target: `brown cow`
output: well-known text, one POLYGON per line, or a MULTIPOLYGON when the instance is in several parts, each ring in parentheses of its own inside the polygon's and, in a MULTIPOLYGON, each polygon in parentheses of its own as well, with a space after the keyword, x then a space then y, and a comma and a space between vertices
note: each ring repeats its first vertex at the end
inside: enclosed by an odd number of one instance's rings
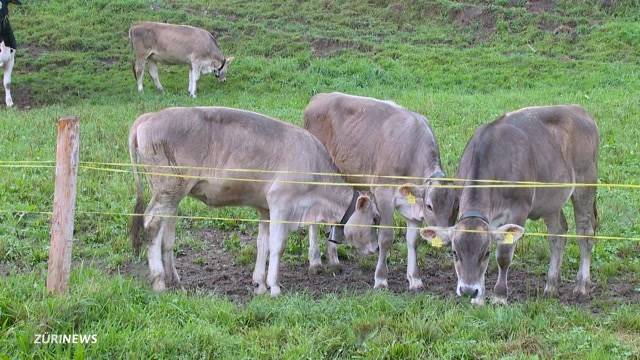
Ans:
POLYGON ((129 36, 133 49, 135 58, 134 65, 134 75, 136 79, 139 93, 143 91, 143 79, 145 64, 149 61, 149 72, 158 91, 164 91, 158 76, 157 63, 174 64, 190 64, 189 83, 189 94, 195 98, 197 82, 201 74, 213 73, 220 81, 225 81, 229 65, 233 61, 233 57, 225 58, 212 34, 205 30, 187 25, 177 25, 153 22, 143 22, 130 27, 129 36))
MULTIPOLYGON (((324 93, 313 96, 304 113, 305 127, 324 144, 335 163, 343 174, 364 174, 421 178, 412 180, 419 184, 424 184, 428 189, 425 196, 409 200, 398 187, 408 180, 395 178, 347 176, 347 180, 353 183, 370 184, 380 211, 381 225, 393 225, 393 210, 397 209, 407 221, 406 239, 408 248, 407 275, 410 289, 420 289, 423 285, 417 270, 416 248, 419 237, 417 229, 425 219, 428 224, 446 226, 451 219, 437 218, 432 209, 442 205, 431 200, 438 191, 430 185, 440 183, 436 178, 443 176, 438 146, 432 129, 424 116, 403 108, 393 102, 337 93, 324 93), (398 186, 384 187, 374 186, 381 183, 392 183, 398 186), (426 206, 420 206, 424 200, 426 206)), ((375 274, 375 288, 387 287, 387 255, 393 241, 393 230, 385 228, 378 230, 379 256, 375 274)), ((437 196, 442 202, 449 201, 445 196, 437 196)))
POLYGON ((364 253, 376 251, 374 224, 379 216, 374 200, 366 195, 360 195, 340 177, 321 175, 338 171, 322 144, 304 129, 253 112, 217 107, 197 107, 193 108, 171 108, 140 116, 131 127, 129 138, 129 149, 134 171, 137 195, 135 213, 139 215, 143 211, 142 187, 137 170, 139 163, 147 174, 153 196, 143 215, 135 217, 131 231, 134 249, 138 248, 143 230, 151 241, 148 254, 150 271, 154 291, 163 291, 168 283, 179 283, 179 278, 174 265, 173 250, 178 205, 184 197, 191 196, 212 207, 247 206, 257 209, 261 220, 257 241, 257 258, 253 277, 258 294, 266 292, 268 283, 272 297, 279 295, 278 268, 288 234, 303 222, 345 223, 345 239, 364 253), (266 270, 267 255, 269 259, 268 278, 266 270), (321 185, 329 181, 334 185, 321 185))
MULTIPOLYGON (((439 239, 452 246, 455 268, 458 279, 457 295, 470 294, 475 304, 484 304, 485 278, 492 241, 497 244, 496 256, 499 267, 498 279, 494 289, 494 299, 499 303, 507 303, 507 275, 517 241, 524 233, 526 219, 544 219, 549 234, 560 235, 567 233, 567 224, 562 207, 571 198, 574 210, 580 247, 580 263, 574 294, 584 296, 590 292, 590 261, 597 221, 596 200, 596 187, 571 187, 505 187, 499 188, 465 187, 461 190, 451 190, 459 201, 459 216, 456 225, 447 228, 429 227, 421 230, 421 235, 428 240, 439 239)), ((526 108, 506 114, 493 122, 480 127, 468 143, 460 162, 456 178, 476 180, 480 179, 553 183, 596 183, 599 136, 595 121, 578 105, 526 108)), ((551 256, 545 294, 556 295, 559 282, 559 276, 566 239, 558 236, 549 236, 551 256)), ((448 208, 442 207, 437 211, 445 211, 447 216, 456 213, 451 201, 448 208)), ((464 181, 465 185, 482 185, 472 181, 464 181)))

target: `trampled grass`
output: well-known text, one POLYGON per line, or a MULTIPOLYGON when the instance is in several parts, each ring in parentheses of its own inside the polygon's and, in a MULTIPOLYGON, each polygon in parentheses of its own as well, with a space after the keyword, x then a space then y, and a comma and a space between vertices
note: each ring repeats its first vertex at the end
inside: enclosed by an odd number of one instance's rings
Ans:
MULTIPOLYGON (((436 133, 447 173, 453 173, 464 145, 475 127, 511 110, 530 105, 578 103, 595 116, 601 132, 600 183, 640 183, 639 119, 640 113, 640 7, 637 1, 595 2, 552 1, 540 11, 525 1, 473 1, 479 8, 451 1, 413 2, 339 2, 145 1, 139 0, 93 1, 27 1, 22 8, 12 7, 12 21, 20 47, 14 77, 15 101, 32 106, 30 110, 4 110, 0 117, 0 160, 54 160, 56 118, 70 113, 81 117, 81 161, 128 162, 126 138, 130 124, 138 115, 170 106, 220 105, 253 110, 300 125, 303 110, 313 93, 339 91, 388 99, 428 116, 436 133), (126 29, 136 20, 157 20, 201 26, 215 33, 225 54, 236 57, 224 85, 207 76, 200 80, 197 100, 187 97, 187 67, 159 67, 166 94, 156 93, 147 75, 144 95, 136 94, 126 29)), ((0 352, 12 357, 122 357, 275 357, 298 358, 374 357, 517 358, 524 357, 617 358, 640 357, 640 306, 604 304, 596 314, 588 307, 534 299, 504 307, 475 308, 425 293, 396 295, 385 293, 331 295, 318 299, 302 294, 287 294, 276 300, 257 298, 242 306, 211 295, 177 292, 156 296, 143 282, 112 274, 124 264, 135 262, 127 240, 127 217, 77 214, 71 294, 64 298, 49 297, 43 292, 49 241, 48 218, 40 215, 0 213, 0 352), (97 345, 33 345, 34 333, 98 333, 97 345)), ((49 211, 52 204, 53 168, 0 168, 0 210, 49 211)), ((78 211, 130 213, 133 203, 132 180, 128 175, 80 169, 78 211)), ((600 235, 640 237, 639 191, 599 189, 600 235)), ((638 285, 640 269, 639 242, 601 241, 596 246, 592 268, 598 285, 617 278, 638 285)), ((544 238, 528 237, 518 247, 514 265, 540 275, 547 271, 548 247, 544 238)), ((196 230, 212 227, 256 232, 254 225, 208 221, 181 221, 177 246, 202 246, 196 230)), ((207 216, 256 217, 251 209, 209 209, 195 201, 184 201, 180 213, 207 216)), ((578 250, 573 243, 567 249, 563 279, 571 281, 577 268, 578 250)), ((289 241, 287 261, 303 261, 304 241, 289 241)), ((405 262, 405 249, 399 240, 389 262, 405 262)), ((227 245, 244 262, 252 258, 251 250, 227 245)), ((428 257, 447 256, 422 246, 421 266, 428 257)), ((545 231, 541 222, 529 222, 528 231, 545 231)))

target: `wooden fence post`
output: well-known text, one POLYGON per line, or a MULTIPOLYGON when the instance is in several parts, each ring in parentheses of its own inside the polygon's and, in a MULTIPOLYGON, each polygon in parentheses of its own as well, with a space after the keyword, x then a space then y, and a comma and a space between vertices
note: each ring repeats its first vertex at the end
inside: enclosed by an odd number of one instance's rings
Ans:
POLYGON ((79 121, 77 117, 69 116, 58 119, 58 126, 56 156, 55 185, 52 220, 51 225, 51 239, 48 263, 47 289, 51 293, 63 293, 67 291, 70 272, 76 196, 77 175, 79 159, 79 121))

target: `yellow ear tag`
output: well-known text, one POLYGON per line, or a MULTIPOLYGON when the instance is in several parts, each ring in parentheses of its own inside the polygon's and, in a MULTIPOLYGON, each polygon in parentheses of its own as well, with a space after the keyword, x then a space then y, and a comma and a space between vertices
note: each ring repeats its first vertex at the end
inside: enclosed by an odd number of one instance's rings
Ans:
POLYGON ((431 241, 431 246, 435 247, 436 248, 441 248, 443 245, 444 244, 441 238, 439 237, 434 237, 431 241))
POLYGON ((503 243, 506 244, 513 244, 514 242, 514 235, 510 232, 505 235, 503 243))
POLYGON ((412 205, 416 203, 416 199, 414 195, 410 193, 407 196, 407 200, 408 204, 410 204, 412 205))

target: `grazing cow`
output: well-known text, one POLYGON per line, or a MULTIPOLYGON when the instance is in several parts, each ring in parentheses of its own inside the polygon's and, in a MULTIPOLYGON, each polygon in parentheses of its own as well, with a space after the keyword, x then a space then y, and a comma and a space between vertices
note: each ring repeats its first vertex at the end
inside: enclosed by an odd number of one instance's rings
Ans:
POLYGON ((196 98, 196 86, 201 74, 213 73, 221 81, 226 81, 226 73, 233 57, 225 58, 212 34, 205 30, 190 26, 151 22, 144 22, 132 26, 129 30, 129 36, 135 57, 133 70, 139 92, 143 91, 143 79, 145 64, 149 62, 149 73, 158 91, 162 92, 163 88, 160 82, 158 74, 157 63, 172 64, 190 64, 189 83, 188 92, 192 97, 196 98))
POLYGON ((3 70, 3 84, 5 92, 5 102, 7 107, 11 107, 14 106, 10 90, 11 76, 15 60, 15 50, 5 45, 4 41, 0 43, 0 66, 3 70))
POLYGON ((298 222, 320 222, 345 224, 345 239, 364 253, 377 251, 373 227, 379 217, 375 202, 368 195, 360 195, 340 177, 321 175, 338 171, 322 144, 304 129, 252 112, 219 107, 197 107, 192 108, 171 108, 140 116, 131 127, 129 138, 129 149, 134 171, 137 197, 134 213, 141 214, 144 206, 142 186, 137 170, 138 163, 142 166, 150 183, 152 198, 142 216, 133 217, 131 232, 134 249, 139 250, 142 232, 146 232, 150 241, 148 257, 153 290, 163 291, 168 283, 179 283, 179 278, 174 266, 173 254, 176 220, 178 205, 184 197, 191 196, 212 207, 247 206, 257 209, 261 220, 257 241, 257 259, 253 276, 257 294, 266 292, 268 283, 272 297, 279 295, 278 267, 288 234, 299 226, 298 222), (268 278, 265 269, 268 255, 269 259, 268 278), (240 171, 243 169, 257 169, 261 171, 240 171), (322 185, 329 182, 334 185, 322 185))
MULTIPOLYGON (((590 292, 590 265, 593 240, 597 224, 596 187, 571 187, 465 187, 461 190, 451 190, 459 200, 458 219, 455 225, 447 228, 428 227, 421 230, 421 235, 428 240, 438 239, 452 246, 455 268, 458 280, 457 294, 473 296, 472 303, 484 304, 485 278, 492 241, 497 244, 496 257, 499 268, 498 279, 494 289, 494 298, 497 303, 507 303, 507 275, 517 241, 523 234, 526 220, 543 218, 548 230, 551 255, 545 294, 557 295, 560 271, 566 239, 558 236, 567 233, 567 223, 562 207, 571 198, 575 215, 576 230, 580 238, 580 263, 574 294, 582 297, 590 292)), ((599 136, 595 121, 578 105, 526 108, 506 114, 489 124, 479 127, 467 145, 459 165, 457 178, 470 180, 493 180, 556 183, 596 183, 599 136)), ((456 212, 451 205, 438 211, 456 212)), ((483 183, 464 181, 465 185, 482 185, 483 183)))
MULTIPOLYGON (((432 225, 448 225, 449 219, 438 219, 432 209, 441 205, 433 202, 434 195, 442 190, 431 186, 440 182, 437 178, 445 177, 442 170, 438 146, 432 130, 426 118, 420 114, 407 110, 392 102, 338 93, 324 93, 313 96, 304 113, 305 127, 323 143, 342 174, 358 174, 377 175, 382 177, 347 176, 348 181, 359 184, 369 184, 377 202, 381 217, 381 225, 393 225, 394 209, 398 210, 407 222, 406 242, 408 247, 407 276, 410 289, 420 289, 423 285, 418 273, 416 250, 419 228, 423 220, 432 225), (403 188, 398 188, 408 179, 390 178, 384 176, 411 177, 428 180, 412 179, 428 188, 426 195, 418 198, 407 198, 403 188), (400 186, 374 186, 381 183, 394 183, 400 186)), ((393 229, 379 228, 378 233, 379 256, 375 273, 375 288, 387 288, 387 256, 393 241, 393 229)), ((446 201, 446 196, 438 196, 442 201, 446 201)))

